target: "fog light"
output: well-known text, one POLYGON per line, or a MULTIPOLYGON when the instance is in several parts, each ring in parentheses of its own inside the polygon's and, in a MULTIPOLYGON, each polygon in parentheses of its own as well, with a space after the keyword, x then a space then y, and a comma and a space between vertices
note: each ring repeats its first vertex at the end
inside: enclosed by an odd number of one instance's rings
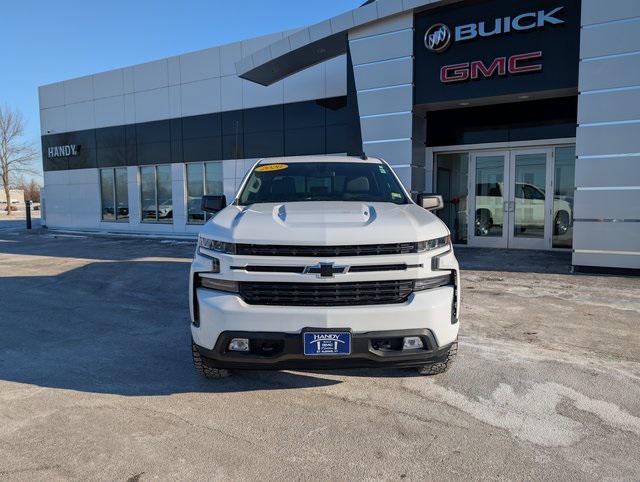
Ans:
POLYGON ((243 338, 235 338, 230 341, 228 347, 229 351, 240 352, 249 352, 249 339, 243 338))
POLYGON ((424 347, 424 345, 420 337, 405 337, 403 341, 403 350, 405 350, 420 349, 424 347))

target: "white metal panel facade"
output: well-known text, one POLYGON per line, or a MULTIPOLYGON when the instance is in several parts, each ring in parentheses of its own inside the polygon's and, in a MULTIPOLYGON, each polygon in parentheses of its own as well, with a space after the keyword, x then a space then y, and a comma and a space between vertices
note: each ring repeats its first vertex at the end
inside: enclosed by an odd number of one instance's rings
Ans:
POLYGON ((578 115, 574 246, 573 264, 580 266, 640 269, 640 12, 640 2, 633 0, 583 0, 582 11, 579 111, 578 115))
MULTIPOLYGON (((413 96, 413 13, 409 12, 386 18, 377 22, 349 31, 349 44, 354 70, 355 85, 357 93, 363 144, 363 149, 367 155, 381 157, 391 164, 401 180, 409 190, 420 191, 424 189, 424 149, 414 150, 414 142, 420 142, 420 129, 414 129, 413 96)), ((389 3, 389 8, 395 7, 389 3)))
MULTIPOLYGON (((44 135, 206 114, 346 95, 346 56, 342 55, 294 75, 269 87, 264 87, 237 77, 235 64, 241 59, 295 32, 282 32, 230 44, 39 87, 41 131, 44 135)), ((167 224, 143 223, 141 219, 139 166, 127 166, 128 180, 129 223, 102 222, 101 214, 99 169, 78 169, 44 172, 43 199, 47 209, 43 213, 47 227, 58 228, 176 234, 193 234, 200 230, 200 225, 188 225, 186 216, 185 164, 173 163, 172 170, 173 223, 167 224)), ((228 199, 232 199, 245 173, 257 159, 222 160, 224 192, 228 199)))

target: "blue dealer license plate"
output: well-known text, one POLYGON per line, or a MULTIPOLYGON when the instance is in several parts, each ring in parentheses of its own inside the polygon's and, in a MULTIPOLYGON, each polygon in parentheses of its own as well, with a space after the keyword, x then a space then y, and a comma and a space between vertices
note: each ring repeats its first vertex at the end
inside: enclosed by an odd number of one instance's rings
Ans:
POLYGON ((351 334, 348 332, 305 332, 303 336, 304 346, 304 355, 310 356, 325 355, 349 355, 351 352, 351 334))

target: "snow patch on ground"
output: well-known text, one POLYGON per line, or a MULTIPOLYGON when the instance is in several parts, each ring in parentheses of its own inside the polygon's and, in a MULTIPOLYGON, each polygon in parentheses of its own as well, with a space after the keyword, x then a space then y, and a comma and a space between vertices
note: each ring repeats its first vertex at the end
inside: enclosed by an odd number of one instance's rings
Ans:
POLYGON ((588 428, 580 422, 559 413, 558 409, 561 402, 570 402, 576 409, 592 414, 611 427, 632 433, 640 437, 640 418, 634 416, 613 403, 588 397, 582 393, 560 384, 551 382, 543 383, 535 383, 519 394, 510 384, 501 383, 488 398, 480 396, 472 398, 461 393, 433 382, 426 384, 418 379, 405 380, 406 387, 426 398, 448 405, 465 413, 486 424, 509 431, 512 436, 545 447, 571 446, 587 435, 588 428))

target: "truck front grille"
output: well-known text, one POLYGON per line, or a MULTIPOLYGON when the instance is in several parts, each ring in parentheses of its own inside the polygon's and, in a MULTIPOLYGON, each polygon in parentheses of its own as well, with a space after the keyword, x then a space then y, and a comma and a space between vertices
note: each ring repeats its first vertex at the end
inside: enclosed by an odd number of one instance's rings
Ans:
MULTIPOLYGON (((287 266, 267 265, 263 266, 257 265, 249 265, 245 266, 231 266, 230 270, 244 271, 254 273, 285 273, 304 274, 306 266, 287 266)), ((351 273, 385 272, 394 271, 405 271, 411 268, 421 268, 423 264, 416 264, 408 265, 405 263, 401 264, 373 265, 359 265, 349 266, 346 272, 351 273)))
POLYGON ((283 283, 243 282, 239 283, 240 296, 246 303, 254 305, 302 306, 344 306, 367 305, 396 304, 405 302, 413 290, 414 281, 410 280, 394 280, 388 281, 337 283, 283 283))
POLYGON ((362 245, 324 246, 280 245, 236 244, 236 254, 241 255, 264 256, 303 257, 333 257, 356 256, 408 254, 417 253, 417 243, 402 243, 362 245))

